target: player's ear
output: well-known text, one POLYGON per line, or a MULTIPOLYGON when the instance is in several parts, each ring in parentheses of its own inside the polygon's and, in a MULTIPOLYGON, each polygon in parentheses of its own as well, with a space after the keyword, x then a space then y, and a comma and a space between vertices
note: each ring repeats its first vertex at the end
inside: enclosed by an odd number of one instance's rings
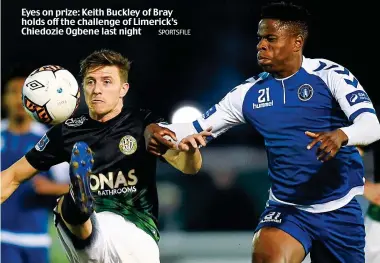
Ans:
POLYGON ((127 93, 129 89, 129 83, 124 83, 123 82, 122 87, 120 91, 120 98, 123 98, 127 93))
POLYGON ((304 43, 304 37, 301 35, 297 35, 295 39, 294 46, 293 50, 295 51, 293 52, 297 52, 301 50, 304 43))

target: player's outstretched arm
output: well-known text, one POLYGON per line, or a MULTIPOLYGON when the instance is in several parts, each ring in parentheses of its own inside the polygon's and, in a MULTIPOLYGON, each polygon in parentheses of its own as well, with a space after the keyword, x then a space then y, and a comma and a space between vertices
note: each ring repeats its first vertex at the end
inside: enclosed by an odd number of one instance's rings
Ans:
POLYGON ((8 198, 9 198, 22 182, 30 178, 38 172, 27 160, 25 157, 23 157, 7 169, 1 172, 1 204, 8 198))
POLYGON ((194 174, 198 173, 201 168, 202 164, 202 157, 199 148, 206 145, 206 137, 211 135, 211 127, 205 131, 195 134, 190 135, 182 139, 178 144, 176 149, 168 149, 163 156, 167 162, 171 164, 174 167, 181 171, 185 174, 194 174))
POLYGON ((182 131, 189 135, 183 138, 177 143, 177 137, 175 133, 168 128, 160 126, 157 124, 149 124, 146 128, 144 133, 147 151, 157 156, 162 156, 170 164, 177 169, 186 174, 196 174, 199 170, 201 168, 202 162, 201 154, 199 150, 199 145, 206 146, 205 137, 211 135, 210 131, 206 131, 194 135, 192 130, 186 131, 182 131))

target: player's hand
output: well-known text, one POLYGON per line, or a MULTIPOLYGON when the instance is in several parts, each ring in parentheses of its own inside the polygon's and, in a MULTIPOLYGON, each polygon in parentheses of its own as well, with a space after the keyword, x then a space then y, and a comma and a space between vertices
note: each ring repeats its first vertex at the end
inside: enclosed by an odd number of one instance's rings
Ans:
POLYGON ((144 132, 145 142, 147 151, 157 156, 160 156, 164 154, 169 149, 175 149, 176 147, 175 141, 177 141, 176 134, 172 131, 169 129, 162 127, 157 124, 151 124, 146 127, 146 128, 144 132), (168 137, 173 140, 164 139, 164 135, 167 139, 168 137))
POLYGON ((209 128, 201 132, 196 134, 190 135, 182 139, 180 143, 178 145, 178 149, 181 151, 187 152, 194 153, 198 148, 206 146, 206 140, 207 136, 211 136, 212 135, 211 131, 212 129, 210 126, 209 128))
POLYGON ((312 149, 318 142, 322 142, 321 143, 317 150, 317 159, 323 162, 332 159, 337 153, 341 147, 347 143, 348 139, 347 135, 340 129, 328 132, 319 132, 313 133, 315 132, 306 131, 305 134, 314 139, 307 147, 308 150, 312 149))
POLYGON ((364 194, 365 198, 370 202, 376 205, 380 206, 380 183, 365 182, 364 194))

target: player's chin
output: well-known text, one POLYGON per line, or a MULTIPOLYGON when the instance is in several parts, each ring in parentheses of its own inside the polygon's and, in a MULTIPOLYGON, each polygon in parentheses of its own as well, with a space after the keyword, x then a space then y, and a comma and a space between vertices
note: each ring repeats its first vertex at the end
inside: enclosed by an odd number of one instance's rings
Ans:
POLYGON ((110 111, 105 107, 106 106, 99 103, 97 104, 92 104, 91 110, 98 115, 102 115, 106 113, 108 112, 106 111, 110 111))
POLYGON ((258 63, 258 64, 262 69, 264 71, 270 73, 275 72, 275 68, 273 64, 269 63, 258 63))
POLYGON ((257 61, 259 66, 264 67, 270 67, 272 65, 272 61, 269 59, 258 59, 257 61))

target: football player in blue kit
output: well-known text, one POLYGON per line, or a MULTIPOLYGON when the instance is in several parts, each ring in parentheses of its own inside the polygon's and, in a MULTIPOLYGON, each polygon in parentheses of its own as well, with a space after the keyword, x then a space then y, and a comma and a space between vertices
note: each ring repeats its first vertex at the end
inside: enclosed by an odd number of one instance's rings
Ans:
MULTIPOLYGON (((51 242, 51 238, 48 232, 49 215, 55 199, 69 191, 69 187, 68 164, 63 163, 52 167, 48 173, 42 172, 36 175, 34 179, 21 185, 19 189, 1 208, 1 257, 0 262, 23 263, 49 263, 49 253, 51 242)), ((2 169, 6 169, 32 148, 46 131, 48 129, 43 124, 36 122, 27 114, 22 104, 21 96, 22 90, 26 77, 22 74, 15 74, 5 83, 3 91, 3 106, 7 113, 7 118, 1 120, 1 165, 2 169)))
MULTIPOLYGON (((269 175, 271 182, 268 201, 255 232, 253 240, 252 262, 258 263, 301 262, 310 251, 313 262, 323 262, 364 263, 365 232, 362 211, 354 196, 363 194, 364 186, 364 169, 362 159, 355 145, 368 145, 380 139, 380 125, 371 101, 367 94, 355 76, 346 68, 334 62, 324 59, 310 59, 303 56, 303 48, 308 35, 308 12, 304 8, 288 3, 270 3, 263 8, 258 28, 257 60, 264 72, 247 80, 233 89, 221 101, 192 123, 162 125, 175 132, 178 139, 190 134, 199 132, 211 126, 214 139, 232 127, 245 123, 252 125, 264 138, 267 154, 269 175)), ((150 145, 157 145, 157 138, 152 136, 150 145)))

